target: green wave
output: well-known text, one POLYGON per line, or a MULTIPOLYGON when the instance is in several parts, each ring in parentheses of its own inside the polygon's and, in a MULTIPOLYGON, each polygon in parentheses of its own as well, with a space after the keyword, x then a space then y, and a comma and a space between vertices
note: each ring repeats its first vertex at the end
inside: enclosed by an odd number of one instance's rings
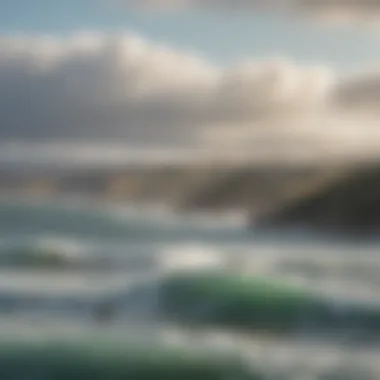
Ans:
POLYGON ((220 380, 228 378, 239 380, 258 380, 262 378, 251 372, 243 362, 235 357, 187 350, 175 348, 171 349, 160 346, 145 347, 108 344, 94 341, 85 343, 78 342, 74 343, 3 343, 0 349, 0 368, 1 378, 5 380, 25 379, 32 380, 106 380, 178 380, 220 380))
POLYGON ((14 267, 33 267, 51 269, 59 268, 60 269, 69 268, 75 265, 74 264, 69 256, 65 255, 65 252, 57 248, 52 248, 33 246, 17 247, 8 249, 6 252, 0 254, 0 266, 7 267, 5 266, 14 267))
POLYGON ((170 276, 161 283, 160 308, 164 316, 182 323, 204 325, 209 325, 239 329, 265 330, 270 333, 293 333, 301 330, 310 332, 317 329, 330 331, 339 330, 351 331, 360 329, 380 333, 380 308, 370 305, 364 306, 348 304, 339 307, 332 301, 300 288, 294 287, 269 279, 257 277, 246 277, 221 273, 200 273, 196 274, 181 274, 170 276))

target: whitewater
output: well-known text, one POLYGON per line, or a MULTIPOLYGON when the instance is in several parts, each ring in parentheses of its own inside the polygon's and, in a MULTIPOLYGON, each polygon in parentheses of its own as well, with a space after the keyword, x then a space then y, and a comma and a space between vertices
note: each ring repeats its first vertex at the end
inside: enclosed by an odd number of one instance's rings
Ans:
MULTIPOLYGON (((219 355, 211 372, 194 372, 193 376, 210 379, 331 379, 371 380, 380 378, 380 346, 375 342, 352 342, 345 333, 325 335, 311 334, 306 326, 287 336, 226 328, 210 323, 200 326, 179 323, 161 313, 158 306, 160 301, 159 286, 166 277, 191 272, 199 273, 216 270, 238 277, 257 276, 306 290, 335 306, 353 304, 380 309, 380 258, 377 245, 339 241, 315 240, 301 234, 281 235, 260 232, 247 228, 244 216, 237 213, 229 215, 180 214, 160 205, 136 206, 97 202, 78 198, 44 200, 32 198, 1 197, 0 202, 0 370, 2 379, 34 379, 99 378, 120 379, 177 378, 179 372, 157 372, 151 378, 146 364, 143 373, 137 368, 131 350, 147 348, 161 352, 165 346, 170 353, 168 361, 180 361, 178 351, 187 350, 204 358, 219 355), (113 316, 107 323, 99 323, 96 317, 97 307, 112 302, 113 316), (228 362, 234 359, 245 364, 243 373, 228 362)), ((197 365, 193 363, 187 367, 188 378, 197 365)))

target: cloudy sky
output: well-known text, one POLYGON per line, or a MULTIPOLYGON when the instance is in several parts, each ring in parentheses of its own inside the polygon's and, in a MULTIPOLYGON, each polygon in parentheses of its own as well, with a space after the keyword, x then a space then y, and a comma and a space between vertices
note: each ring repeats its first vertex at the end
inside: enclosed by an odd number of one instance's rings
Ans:
POLYGON ((377 151, 380 141, 380 29, 376 27, 380 14, 380 1, 372 0, 51 0, 0 0, 0 140, 3 144, 52 141, 85 143, 124 144, 139 146, 153 145, 182 146, 206 144, 212 149, 223 144, 252 141, 259 147, 272 136, 292 150, 309 142, 325 150, 377 151))

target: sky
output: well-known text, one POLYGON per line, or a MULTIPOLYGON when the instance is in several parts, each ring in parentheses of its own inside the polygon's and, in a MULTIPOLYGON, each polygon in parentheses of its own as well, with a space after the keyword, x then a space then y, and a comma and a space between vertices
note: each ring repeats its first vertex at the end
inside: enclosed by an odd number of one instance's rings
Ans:
POLYGON ((0 140, 3 144, 32 142, 67 141, 80 144, 94 142, 101 144, 123 143, 136 146, 201 146, 216 150, 223 144, 238 151, 242 143, 249 143, 245 149, 251 150, 272 138, 274 146, 282 144, 287 153, 310 143, 323 156, 327 151, 380 152, 377 144, 380 115, 380 30, 376 26, 380 12, 380 1, 368 0, 266 0, 264 8, 259 0, 80 0, 0 0, 0 140))
POLYGON ((85 30, 109 33, 124 31, 138 34, 152 42, 163 43, 174 48, 194 52, 205 57, 219 65, 230 65, 242 59, 279 55, 287 55, 304 62, 327 63, 345 69, 380 60, 379 37, 354 27, 336 28, 309 22, 297 17, 285 17, 265 10, 257 13, 238 10, 234 12, 212 11, 201 9, 158 11, 148 11, 136 8, 123 9, 109 0, 68 0, 61 2, 50 0, 0 0, 0 33, 7 35, 20 34, 49 35, 62 36, 85 30))

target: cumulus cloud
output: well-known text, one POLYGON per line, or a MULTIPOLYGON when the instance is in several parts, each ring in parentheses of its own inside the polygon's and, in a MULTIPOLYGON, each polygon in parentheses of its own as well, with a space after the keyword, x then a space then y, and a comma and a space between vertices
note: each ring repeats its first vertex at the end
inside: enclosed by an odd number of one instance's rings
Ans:
POLYGON ((217 73, 214 69, 192 57, 161 48, 155 48, 138 38, 127 36, 109 37, 97 35, 77 35, 67 39, 37 38, 21 37, 15 38, 3 37, 0 41, 0 136, 5 137, 21 136, 28 137, 100 137, 137 139, 158 134, 157 139, 172 128, 179 128, 185 114, 196 114, 197 93, 206 93, 217 73))
POLYGON ((365 110, 380 114, 380 70, 372 70, 360 74, 354 75, 341 81, 336 87, 334 91, 334 97, 337 104, 344 108, 348 108, 353 107, 357 110, 365 110))
POLYGON ((115 36, 91 34, 79 34, 66 38, 34 37, 0 37, 0 136, 2 140, 33 140, 50 139, 115 141, 130 144, 164 144, 179 145, 198 144, 205 136, 224 137, 229 141, 238 136, 242 140, 259 138, 258 145, 272 137, 281 141, 294 139, 296 147, 302 145, 303 137, 318 143, 334 140, 334 144, 351 136, 351 142, 358 142, 358 136, 367 136, 370 141, 376 140, 368 131, 380 131, 377 126, 380 119, 380 72, 372 72, 340 78, 325 66, 302 66, 285 59, 245 62, 232 67, 220 68, 194 55, 151 44, 139 37, 128 35, 115 36), (347 133, 349 124, 351 133, 347 133))
POLYGON ((308 113, 310 109, 322 107, 331 82, 330 73, 323 67, 299 67, 290 61, 280 60, 247 63, 224 69, 220 69, 193 55, 150 44, 138 37, 127 35, 114 36, 82 34, 63 39, 42 37, 4 37, 0 39, 0 138, 43 138, 47 137, 124 139, 128 141, 183 141, 193 137, 197 129, 224 123, 237 124, 248 121, 258 123, 263 120, 290 114, 308 113))

